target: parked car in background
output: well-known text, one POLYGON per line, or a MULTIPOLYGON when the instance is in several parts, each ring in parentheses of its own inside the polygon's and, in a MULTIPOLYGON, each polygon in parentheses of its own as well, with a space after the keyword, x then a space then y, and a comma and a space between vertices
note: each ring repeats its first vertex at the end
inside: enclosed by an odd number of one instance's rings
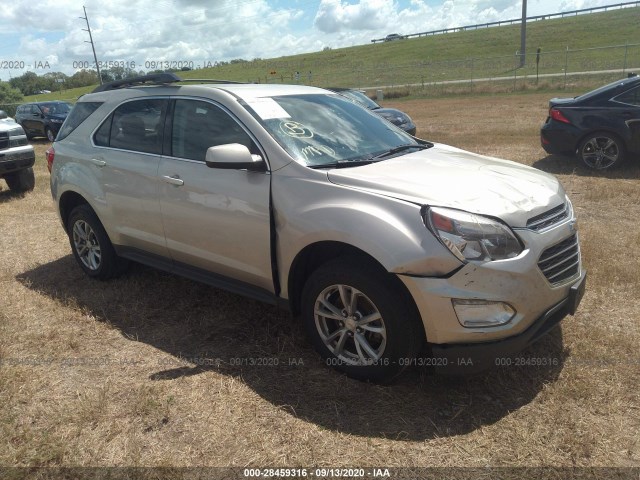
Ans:
POLYGON ((473 372, 493 365, 537 340, 578 307, 584 291, 586 274, 582 267, 575 213, 563 187, 554 176, 531 167, 417 139, 344 97, 320 88, 296 85, 211 83, 181 85, 179 77, 166 73, 108 83, 81 97, 47 155, 51 170, 51 192, 77 264, 90 277, 103 280, 122 274, 129 260, 139 262, 289 309, 302 323, 313 344, 328 365, 358 379, 389 381, 410 365, 429 365, 448 372, 473 372), (426 346, 426 358, 416 358, 426 346))
POLYGON ((21 126, 14 122, 3 118, 0 122, 0 178, 4 178, 10 189, 16 192, 25 192, 33 189, 35 185, 35 179, 32 167, 35 161, 35 155, 33 147, 28 144, 27 138, 25 133, 21 126))
POLYGON ((23 128, 26 134, 29 139, 36 137, 46 137, 50 142, 54 141, 61 126, 72 108, 72 104, 62 101, 49 101, 45 102, 37 102, 20 105, 17 109, 15 119, 23 128))
POLYGON ((552 154, 575 155, 590 168, 601 170, 617 167, 631 155, 640 153, 640 76, 630 76, 574 98, 554 98, 549 101, 549 116, 541 129, 541 144, 545 151, 552 154))
POLYGON ((397 109, 391 108, 386 108, 382 107, 366 95, 363 91, 354 89, 330 87, 328 89, 346 97, 362 105, 378 114, 395 125, 401 128, 411 135, 416 135, 416 127, 409 115, 397 109))
POLYGON ((385 43, 386 42, 405 39, 405 38, 403 35, 395 33, 394 33, 387 35, 384 39, 385 43))

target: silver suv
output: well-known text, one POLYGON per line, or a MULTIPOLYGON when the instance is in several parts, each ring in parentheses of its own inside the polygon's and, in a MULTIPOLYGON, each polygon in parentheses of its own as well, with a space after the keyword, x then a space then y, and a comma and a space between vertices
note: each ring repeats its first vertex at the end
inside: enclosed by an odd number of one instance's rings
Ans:
POLYGON ((186 84, 170 73, 110 83, 79 99, 48 155, 52 165, 51 190, 75 257, 88 276, 106 280, 123 272, 129 260, 139 262, 290 309, 303 323, 314 346, 328 364, 355 378, 387 382, 410 364, 430 365, 439 370, 470 372, 498 363, 538 339, 578 306, 585 287, 574 210, 560 183, 552 176, 530 167, 416 139, 368 110, 332 92, 305 86, 238 84, 186 84))

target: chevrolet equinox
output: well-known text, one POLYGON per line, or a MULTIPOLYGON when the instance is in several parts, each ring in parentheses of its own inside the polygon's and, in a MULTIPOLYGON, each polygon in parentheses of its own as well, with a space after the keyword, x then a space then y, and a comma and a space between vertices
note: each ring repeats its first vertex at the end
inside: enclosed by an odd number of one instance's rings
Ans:
POLYGON ((105 84, 79 99, 47 154, 51 173, 51 191, 77 263, 88 276, 104 280, 121 274, 129 261, 139 262, 289 309, 303 324, 312 344, 328 364, 354 378, 388 382, 419 358, 440 370, 471 372, 492 365, 530 345, 576 309, 584 291, 586 274, 582 267, 574 209, 557 178, 530 167, 414 138, 370 111, 337 94, 309 86, 187 82, 172 74, 159 74, 105 84))

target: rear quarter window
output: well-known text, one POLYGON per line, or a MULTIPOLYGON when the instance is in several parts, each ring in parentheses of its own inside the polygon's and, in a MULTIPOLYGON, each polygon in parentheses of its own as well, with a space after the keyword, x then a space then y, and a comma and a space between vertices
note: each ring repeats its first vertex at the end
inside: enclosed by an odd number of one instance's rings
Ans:
POLYGON ((101 106, 103 102, 78 102, 71 110, 60 130, 57 136, 56 141, 62 140, 66 137, 88 118, 91 114, 101 106))
POLYGON ((637 87, 626 92, 614 98, 614 100, 618 102, 636 106, 640 106, 640 86, 637 87))

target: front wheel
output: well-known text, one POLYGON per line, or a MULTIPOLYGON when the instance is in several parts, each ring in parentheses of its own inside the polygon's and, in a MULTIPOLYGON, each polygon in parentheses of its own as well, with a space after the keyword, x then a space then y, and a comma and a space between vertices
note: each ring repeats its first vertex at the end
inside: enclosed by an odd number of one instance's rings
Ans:
POLYGON ((33 139, 33 135, 30 134, 28 129, 22 124, 19 125, 23 128, 23 129, 27 138, 27 140, 31 140, 33 139))
POLYGON ((625 158, 625 148, 621 139, 615 135, 607 132, 596 132, 583 139, 578 148, 578 157, 590 168, 598 170, 605 170, 614 168, 622 164, 625 158))
POLYGON ((112 244, 98 217, 89 205, 83 204, 73 209, 68 220, 67 229, 73 254, 81 268, 88 276, 102 280, 118 276, 126 269, 127 262, 117 256, 112 244))
POLYGON ((329 365, 353 378, 378 382, 387 382, 398 376, 417 354, 424 341, 424 331, 408 295, 391 275, 376 268, 340 257, 322 266, 313 273, 305 285, 302 296, 302 316, 305 328, 315 348, 329 365))
POLYGON ((6 175, 5 178, 7 184, 12 191, 19 193, 30 191, 34 189, 35 185, 35 178, 33 168, 29 167, 30 168, 25 169, 6 175))

